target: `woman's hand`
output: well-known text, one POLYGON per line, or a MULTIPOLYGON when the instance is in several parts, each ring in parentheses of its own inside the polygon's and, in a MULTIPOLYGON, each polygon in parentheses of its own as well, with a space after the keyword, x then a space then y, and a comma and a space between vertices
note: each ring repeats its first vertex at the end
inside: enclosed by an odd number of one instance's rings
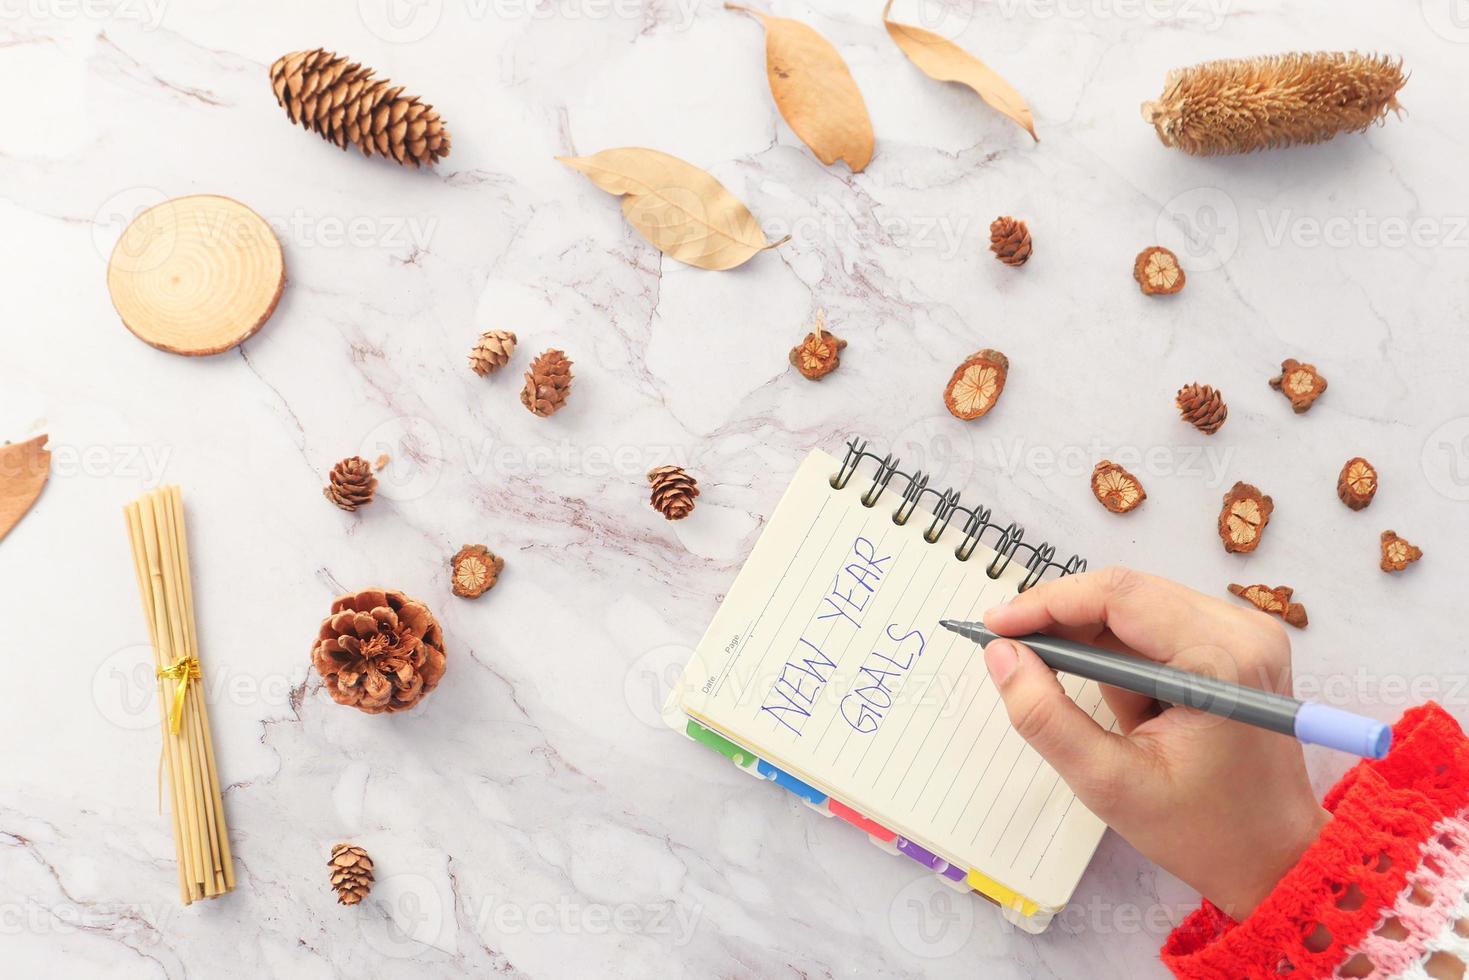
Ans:
MULTIPOLYGON (((1015 728, 1058 772, 1086 806, 1159 866, 1166 868, 1237 919, 1248 915, 1295 863, 1328 819, 1310 787, 1300 744, 1292 738, 1190 709, 1164 706, 1138 694, 1102 687, 1122 734, 1106 731, 1066 695, 1054 675, 1026 645, 1002 639, 988 644, 983 655, 1015 728)), ((1044 583, 983 614, 986 627, 1011 637, 1039 631, 1141 656, 1186 670, 1289 695, 1291 688, 1290 647, 1282 626, 1266 615, 1127 568, 1111 568, 1044 583)))

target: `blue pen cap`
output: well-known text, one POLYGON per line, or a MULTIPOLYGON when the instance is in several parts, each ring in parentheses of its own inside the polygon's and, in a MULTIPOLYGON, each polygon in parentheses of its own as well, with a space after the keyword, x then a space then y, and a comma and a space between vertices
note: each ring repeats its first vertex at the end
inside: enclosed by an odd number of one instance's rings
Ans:
POLYGON ((1392 740, 1391 728, 1385 723, 1326 705, 1308 702, 1303 704, 1294 718, 1294 734, 1303 743, 1318 744, 1372 759, 1381 759, 1388 753, 1392 740))

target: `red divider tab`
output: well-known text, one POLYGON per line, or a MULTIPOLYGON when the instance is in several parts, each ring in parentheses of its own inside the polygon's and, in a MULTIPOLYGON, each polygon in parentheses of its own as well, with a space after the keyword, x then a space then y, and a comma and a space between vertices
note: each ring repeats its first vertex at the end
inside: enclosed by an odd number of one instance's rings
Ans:
POLYGON ((829 798, 827 804, 831 812, 875 837, 885 842, 892 842, 896 837, 896 833, 871 820, 860 813, 834 799, 829 798))

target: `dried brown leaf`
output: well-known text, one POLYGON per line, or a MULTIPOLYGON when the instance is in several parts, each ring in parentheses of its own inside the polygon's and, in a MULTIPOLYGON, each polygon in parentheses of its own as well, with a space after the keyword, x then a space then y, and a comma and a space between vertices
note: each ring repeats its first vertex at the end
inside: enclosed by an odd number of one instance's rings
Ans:
POLYGON ((727 9, 744 12, 760 20, 766 31, 767 76, 774 102, 790 128, 826 166, 843 159, 853 172, 861 172, 873 155, 874 133, 865 102, 844 60, 832 44, 811 27, 797 20, 768 16, 737 4, 725 3, 727 9))
POLYGON ((709 173, 669 154, 647 148, 625 147, 610 149, 585 157, 556 157, 559 161, 581 172, 600 188, 621 197, 624 216, 651 244, 674 259, 699 268, 725 270, 739 266, 759 252, 783 244, 790 236, 769 243, 750 210, 709 173))
POLYGON ((48 437, 43 434, 21 443, 0 446, 0 539, 4 538, 28 511, 40 494, 49 475, 51 453, 44 448, 48 437))
POLYGON ((898 23, 888 19, 893 0, 887 0, 883 13, 884 24, 890 36, 910 60, 927 75, 939 81, 957 82, 971 88, 989 105, 1009 117, 1023 128, 1038 142, 1031 110, 1015 88, 991 68, 946 38, 924 28, 898 23))

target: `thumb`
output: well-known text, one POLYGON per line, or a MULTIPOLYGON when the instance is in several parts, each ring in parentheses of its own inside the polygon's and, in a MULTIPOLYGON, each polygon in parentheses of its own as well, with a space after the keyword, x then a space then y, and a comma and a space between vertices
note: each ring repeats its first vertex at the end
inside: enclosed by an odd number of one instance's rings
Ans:
POLYGON ((1003 638, 991 641, 984 649, 985 664, 1001 696, 1013 728, 1056 771, 1089 809, 1106 819, 1103 813, 1125 780, 1129 757, 1135 748, 1122 736, 1106 731, 1067 694, 1056 676, 1027 645, 1003 638))

